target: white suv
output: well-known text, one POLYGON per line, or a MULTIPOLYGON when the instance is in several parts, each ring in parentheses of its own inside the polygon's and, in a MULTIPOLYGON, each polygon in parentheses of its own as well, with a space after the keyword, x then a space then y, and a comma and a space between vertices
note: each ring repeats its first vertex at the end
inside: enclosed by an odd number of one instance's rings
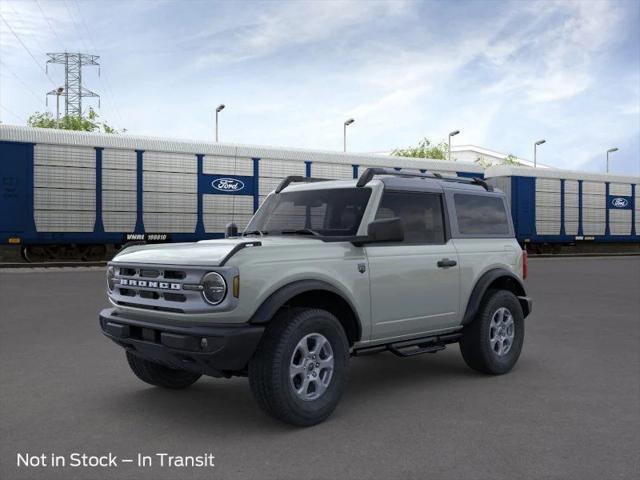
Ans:
POLYGON ((288 176, 266 200, 240 236, 232 223, 227 238, 194 243, 138 246, 125 249, 109 264, 107 273, 108 295, 113 307, 100 312, 100 326, 107 336, 124 348, 133 373, 149 384, 171 388, 187 388, 203 374, 218 377, 246 375, 259 405, 270 415, 289 423, 308 427, 327 418, 335 408, 346 386, 349 357, 386 351, 405 357, 439 350, 458 342, 464 359, 471 368, 491 375, 509 372, 520 355, 524 337, 524 319, 531 311, 531 301, 525 294, 526 257, 515 239, 505 196, 479 179, 445 178, 438 175, 367 169, 358 180, 334 181, 288 176))

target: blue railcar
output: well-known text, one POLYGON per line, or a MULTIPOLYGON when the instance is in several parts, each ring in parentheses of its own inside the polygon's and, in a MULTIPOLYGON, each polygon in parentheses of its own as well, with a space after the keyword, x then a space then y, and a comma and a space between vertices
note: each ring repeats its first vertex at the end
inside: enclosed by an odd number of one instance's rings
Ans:
POLYGON ((626 244, 634 248, 640 241, 640 203, 638 199, 640 177, 590 173, 553 169, 535 169, 520 167, 499 166, 489 168, 484 172, 488 183, 504 191, 509 199, 517 237, 520 243, 535 252, 546 251, 556 251, 561 245, 626 244))
POLYGON ((21 245, 25 257, 38 260, 77 256, 87 259, 96 259, 107 255, 107 247, 118 247, 130 241, 191 241, 222 237, 226 224, 233 221, 241 227, 246 224, 261 202, 286 175, 298 175, 325 178, 355 178, 365 167, 380 167, 437 172, 443 175, 483 177, 483 169, 475 164, 372 155, 365 155, 189 141, 0 125, 0 244, 21 245))

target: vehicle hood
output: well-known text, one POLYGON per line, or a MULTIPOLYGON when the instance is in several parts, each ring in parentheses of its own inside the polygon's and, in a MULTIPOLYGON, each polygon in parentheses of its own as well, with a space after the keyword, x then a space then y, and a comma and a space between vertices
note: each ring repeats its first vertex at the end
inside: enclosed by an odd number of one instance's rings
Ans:
POLYGON ((191 265, 218 266, 227 255, 239 244, 251 242, 261 242, 261 248, 272 246, 293 246, 303 244, 308 245, 321 243, 323 241, 307 237, 295 236, 254 237, 250 237, 210 240, 188 243, 159 244, 132 246, 125 249, 114 257, 113 262, 123 263, 171 265, 191 265))

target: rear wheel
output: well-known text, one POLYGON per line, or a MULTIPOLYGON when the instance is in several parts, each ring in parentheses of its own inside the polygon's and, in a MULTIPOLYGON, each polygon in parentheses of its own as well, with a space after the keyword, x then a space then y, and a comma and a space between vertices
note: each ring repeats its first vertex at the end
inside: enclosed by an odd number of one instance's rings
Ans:
POLYGON ((464 328, 460 342, 460 347, 464 360, 470 368, 484 373, 496 375, 507 373, 513 368, 520 355, 524 338, 524 318, 521 306, 517 298, 512 292, 504 290, 490 290, 485 296, 478 313, 474 320, 464 328))
POLYGON ((249 379, 252 392, 261 408, 272 417, 296 426, 311 426, 324 420, 334 411, 346 386, 349 355, 349 345, 342 325, 331 313, 318 309, 291 308, 280 312, 270 323, 256 352, 249 365, 249 379))
POLYGON ((156 386, 173 389, 182 389, 188 387, 197 381, 201 376, 200 374, 183 370, 174 369, 146 360, 127 351, 126 356, 129 365, 134 374, 141 380, 149 384, 156 386))

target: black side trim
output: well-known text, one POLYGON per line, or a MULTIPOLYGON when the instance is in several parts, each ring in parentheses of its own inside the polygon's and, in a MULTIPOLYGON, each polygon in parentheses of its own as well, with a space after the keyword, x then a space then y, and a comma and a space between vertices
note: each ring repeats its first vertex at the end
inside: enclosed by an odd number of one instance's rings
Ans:
POLYGON ((328 291, 337 295, 345 301, 352 311, 355 317, 357 329, 357 339, 360 339, 362 334, 362 326, 357 311, 348 299, 334 286, 326 282, 318 280, 301 280, 289 284, 279 289, 263 302, 263 304, 258 308, 249 321, 250 324, 263 324, 269 322, 276 312, 292 298, 302 293, 315 290, 321 290, 328 291))
POLYGON ((240 243, 234 246, 232 250, 221 260, 219 266, 224 266, 228 260, 232 257, 239 251, 243 249, 248 246, 261 246, 263 242, 257 241, 248 241, 246 242, 240 243))
MULTIPOLYGON (((473 290, 469 299, 462 324, 467 325, 473 320, 480 306, 482 299, 490 285, 495 281, 502 278, 509 282, 512 287, 511 289, 517 297, 526 297, 526 293, 523 285, 520 279, 514 274, 508 270, 500 268, 496 268, 488 271, 480 277, 473 290)), ((523 311, 524 317, 528 316, 531 310, 531 300, 527 298, 525 302, 520 301, 523 311)))

